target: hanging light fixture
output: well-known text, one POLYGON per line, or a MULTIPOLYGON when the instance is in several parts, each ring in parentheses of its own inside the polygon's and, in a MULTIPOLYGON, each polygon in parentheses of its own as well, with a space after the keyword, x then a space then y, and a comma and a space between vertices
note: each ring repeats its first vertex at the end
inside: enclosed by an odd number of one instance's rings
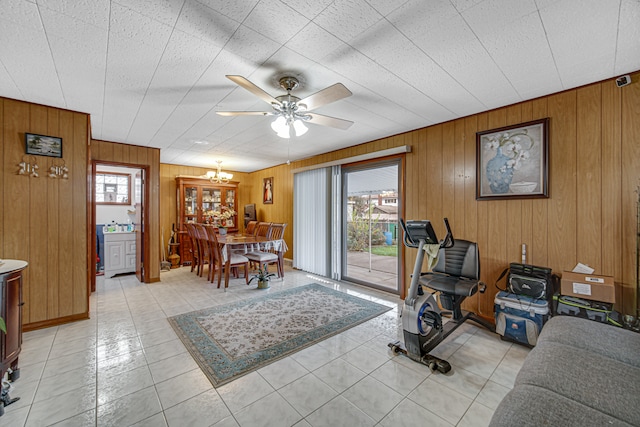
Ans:
POLYGON ((217 167, 217 171, 208 171, 206 175, 212 183, 227 183, 233 178, 233 174, 228 173, 221 171, 221 165, 222 161, 216 161, 218 165, 217 167))
POLYGON ((296 137, 304 135, 308 129, 303 122, 311 119, 311 115, 305 114, 306 108, 306 104, 299 104, 300 99, 290 94, 292 90, 298 86, 298 80, 291 77, 285 77, 280 80, 280 85, 287 91, 287 95, 280 96, 276 98, 281 104, 271 103, 274 109, 274 113, 277 117, 271 124, 272 129, 276 132, 279 137, 290 139, 292 127, 296 137))

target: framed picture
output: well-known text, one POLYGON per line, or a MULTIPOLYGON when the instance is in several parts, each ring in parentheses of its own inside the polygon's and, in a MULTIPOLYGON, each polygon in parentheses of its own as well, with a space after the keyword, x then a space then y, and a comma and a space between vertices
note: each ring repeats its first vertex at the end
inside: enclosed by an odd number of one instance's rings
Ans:
POLYGON ((29 133, 25 133, 25 140, 26 154, 62 158, 62 138, 33 134, 29 133))
POLYGON ((263 204, 272 204, 273 202, 273 177, 268 177, 270 178, 264 178, 263 181, 263 204))
POLYGON ((544 198, 548 198, 548 126, 549 118, 534 121, 476 133, 476 200, 544 198))

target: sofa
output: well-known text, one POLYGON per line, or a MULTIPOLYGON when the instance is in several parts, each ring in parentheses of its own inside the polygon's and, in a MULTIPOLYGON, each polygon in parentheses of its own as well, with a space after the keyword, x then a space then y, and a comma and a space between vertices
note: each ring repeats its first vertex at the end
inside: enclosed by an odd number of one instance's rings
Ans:
POLYGON ((546 323, 539 337, 538 343, 527 356, 521 369, 516 378, 514 387, 501 402, 494 413, 490 427, 535 426, 640 426, 640 334, 635 332, 585 319, 567 316, 555 316, 546 323))

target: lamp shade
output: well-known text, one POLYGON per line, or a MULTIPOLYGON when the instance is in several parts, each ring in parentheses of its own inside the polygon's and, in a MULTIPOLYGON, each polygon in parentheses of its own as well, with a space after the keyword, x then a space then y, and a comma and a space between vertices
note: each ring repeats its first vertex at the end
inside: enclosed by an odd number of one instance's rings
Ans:
POLYGON ((305 134, 308 130, 308 129, 301 120, 295 120, 293 123, 294 131, 295 129, 296 136, 301 136, 305 134))

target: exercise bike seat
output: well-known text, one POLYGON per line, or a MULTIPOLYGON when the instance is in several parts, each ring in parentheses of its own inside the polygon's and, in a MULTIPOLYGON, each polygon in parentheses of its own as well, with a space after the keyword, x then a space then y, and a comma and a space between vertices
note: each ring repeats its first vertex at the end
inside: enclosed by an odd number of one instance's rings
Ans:
POLYGON ((452 247, 440 249, 437 262, 431 272, 421 274, 419 281, 421 285, 430 288, 443 294, 465 297, 472 296, 478 291, 480 274, 479 261, 479 256, 477 243, 459 239, 454 239, 454 243, 452 247))

